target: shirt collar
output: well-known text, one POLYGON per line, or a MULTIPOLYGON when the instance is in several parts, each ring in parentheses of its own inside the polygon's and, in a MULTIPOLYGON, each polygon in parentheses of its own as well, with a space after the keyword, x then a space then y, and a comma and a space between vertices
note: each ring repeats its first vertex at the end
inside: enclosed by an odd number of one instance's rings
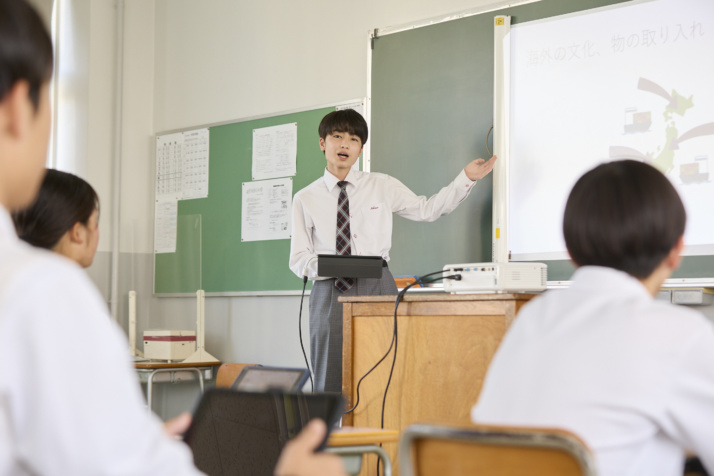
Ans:
POLYGON ((644 298, 651 300, 652 297, 642 282, 636 278, 622 271, 616 270, 612 268, 596 266, 584 266, 577 269, 574 274, 572 288, 577 289, 587 289, 591 291, 604 292, 613 294, 639 294, 644 298))
MULTIPOLYGON (((331 173, 326 169, 325 170, 323 176, 323 180, 328 190, 328 191, 332 191, 337 185, 340 180, 331 173)), ((350 170, 344 180, 354 185, 359 180, 361 172, 350 169, 350 170)))

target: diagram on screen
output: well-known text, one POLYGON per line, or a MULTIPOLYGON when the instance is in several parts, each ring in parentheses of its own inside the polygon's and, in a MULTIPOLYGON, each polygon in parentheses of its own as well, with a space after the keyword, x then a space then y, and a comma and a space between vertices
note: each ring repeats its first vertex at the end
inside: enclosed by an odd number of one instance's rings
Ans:
MULTIPOLYGON (((627 157, 640 159, 652 164, 664 173, 670 175, 674 172, 684 184, 710 182, 710 153, 704 153, 689 157, 676 157, 682 143, 698 137, 714 135, 714 122, 705 123, 691 128, 680 135, 677 125, 678 119, 684 118, 688 111, 695 107, 694 94, 687 96, 679 93, 674 88, 670 94, 660 85, 648 79, 640 77, 636 89, 661 97, 665 102, 663 114, 664 122, 664 134, 661 138, 659 145, 654 146, 654 150, 641 151, 633 147, 619 145, 610 147, 610 158, 614 159, 627 157)), ((658 113, 650 110, 640 110, 636 107, 627 107, 625 111, 623 131, 625 136, 650 132, 653 122, 653 114, 658 113)))

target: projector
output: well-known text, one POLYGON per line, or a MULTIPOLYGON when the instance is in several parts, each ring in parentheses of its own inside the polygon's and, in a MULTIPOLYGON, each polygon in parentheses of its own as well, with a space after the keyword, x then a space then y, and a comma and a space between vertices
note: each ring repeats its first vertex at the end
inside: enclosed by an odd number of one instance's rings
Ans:
POLYGON ((449 279, 444 279, 444 291, 452 293, 518 292, 541 291, 546 290, 547 274, 547 265, 542 263, 516 262, 498 262, 492 263, 453 264, 444 266, 444 276, 461 275, 461 280, 449 279))

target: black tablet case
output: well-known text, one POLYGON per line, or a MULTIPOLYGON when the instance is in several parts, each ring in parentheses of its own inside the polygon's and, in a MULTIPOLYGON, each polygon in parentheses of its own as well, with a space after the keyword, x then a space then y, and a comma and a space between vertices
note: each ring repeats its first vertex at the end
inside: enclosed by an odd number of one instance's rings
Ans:
POLYGON ((321 418, 327 422, 328 428, 332 428, 339 420, 343 412, 344 400, 340 394, 325 393, 303 394, 276 392, 256 393, 222 389, 209 389, 203 396, 194 415, 192 425, 183 437, 193 452, 195 465, 206 474, 214 476, 242 474, 259 475, 272 475, 282 449, 289 439, 297 435, 306 423, 313 418, 321 418))

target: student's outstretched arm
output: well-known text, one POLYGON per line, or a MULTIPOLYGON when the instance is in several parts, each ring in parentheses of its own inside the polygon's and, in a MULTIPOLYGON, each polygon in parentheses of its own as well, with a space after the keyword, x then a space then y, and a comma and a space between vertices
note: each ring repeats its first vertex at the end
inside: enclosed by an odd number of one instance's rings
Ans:
POLYGON ((479 179, 485 177, 493 168, 496 159, 495 155, 488 161, 477 159, 469 163, 458 175, 454 181, 430 197, 416 195, 402 183, 392 177, 387 177, 390 181, 392 212, 410 220, 430 222, 450 213, 466 198, 479 179))
POLYGON ((468 164, 464 169, 464 171, 469 179, 473 181, 480 180, 491 172, 495 164, 497 158, 494 154, 490 160, 486 161, 480 158, 473 161, 468 164))

